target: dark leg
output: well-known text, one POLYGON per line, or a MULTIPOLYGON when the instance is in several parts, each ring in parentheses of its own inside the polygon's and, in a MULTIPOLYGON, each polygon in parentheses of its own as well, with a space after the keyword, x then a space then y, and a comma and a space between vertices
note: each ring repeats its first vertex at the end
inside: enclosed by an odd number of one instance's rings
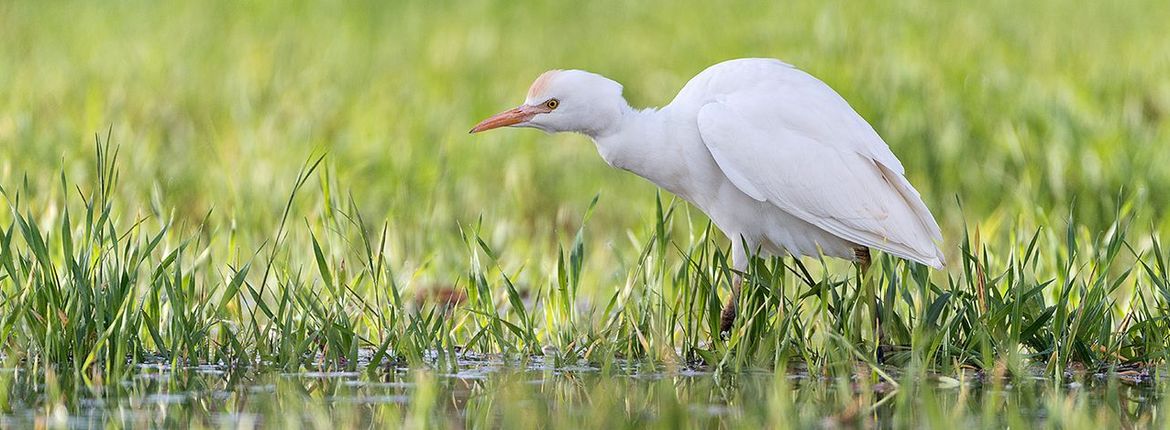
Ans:
POLYGON ((732 281, 731 295, 721 313, 720 328, 720 333, 730 332, 737 316, 737 308, 741 290, 742 282, 742 275, 735 274, 732 281))
POLYGON ((854 256, 863 276, 867 273, 871 263, 871 254, 868 247, 861 246, 854 249, 854 256))
POLYGON ((743 277, 747 270, 750 262, 750 258, 747 252, 751 245, 747 244, 742 236, 734 235, 728 235, 731 237, 738 237, 739 240, 733 240, 731 248, 732 266, 734 273, 732 278, 731 295, 721 313, 720 318, 720 333, 729 333, 732 327, 738 314, 738 303, 740 296, 743 277))

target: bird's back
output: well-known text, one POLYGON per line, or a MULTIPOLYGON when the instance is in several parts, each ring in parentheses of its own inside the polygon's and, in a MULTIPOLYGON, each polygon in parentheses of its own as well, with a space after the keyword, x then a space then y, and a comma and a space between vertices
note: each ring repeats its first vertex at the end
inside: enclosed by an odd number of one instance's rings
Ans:
POLYGON ((847 240, 937 267, 942 265, 942 254, 934 243, 942 239, 938 226, 916 191, 904 177, 904 168, 873 128, 827 85, 797 68, 775 59, 738 59, 713 65, 690 80, 666 109, 681 117, 695 118, 703 140, 726 175, 745 193, 759 200, 772 202, 779 208, 847 240))
POLYGON ((681 110, 697 110, 709 103, 724 100, 733 95, 747 93, 776 98, 776 102, 803 104, 806 111, 815 111, 820 117, 820 121, 808 121, 804 124, 809 132, 831 137, 841 145, 863 152, 879 161, 899 174, 904 174, 904 167, 873 128, 833 89, 812 75, 778 59, 764 58, 745 58, 725 61, 709 67, 692 78, 680 91, 669 106, 681 110))

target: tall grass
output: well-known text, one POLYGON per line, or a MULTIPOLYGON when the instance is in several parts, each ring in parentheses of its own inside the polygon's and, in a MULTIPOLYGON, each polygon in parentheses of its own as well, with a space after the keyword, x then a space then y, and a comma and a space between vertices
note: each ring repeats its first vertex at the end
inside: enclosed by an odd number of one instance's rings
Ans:
MULTIPOLYGON (((452 308, 407 299, 381 244, 364 225, 357 203, 340 204, 321 168, 327 156, 311 158, 290 183, 288 204, 271 241, 257 249, 238 252, 236 261, 218 261, 205 224, 183 229, 156 215, 128 217, 112 210, 109 197, 118 191, 118 149, 107 140, 96 144, 98 182, 48 204, 61 214, 48 221, 32 214, 20 189, 2 189, 14 222, 0 232, 0 267, 4 267, 1 338, 11 357, 42 366, 63 366, 78 376, 94 373, 121 375, 129 364, 160 356, 174 365, 221 364, 299 369, 310 367, 356 369, 361 350, 373 351, 369 370, 389 362, 454 364, 463 352, 525 357, 547 353, 562 364, 611 365, 619 360, 677 367, 700 364, 721 368, 784 367, 794 359, 813 369, 830 369, 856 361, 893 364, 954 373, 963 367, 990 369, 1005 365, 1017 373, 1036 363, 1058 376, 1071 364, 1097 369, 1133 363, 1161 363, 1166 351, 1167 261, 1156 238, 1146 252, 1135 251, 1127 239, 1132 217, 1120 211, 1108 233, 1086 238, 1071 222, 1064 235, 1020 234, 1020 240, 994 252, 975 233, 962 240, 959 268, 933 277, 926 268, 888 257, 877 259, 872 275, 862 279, 826 265, 817 279, 806 279, 790 259, 757 260, 746 273, 741 318, 726 338, 716 335, 721 294, 731 277, 728 261, 709 222, 690 241, 674 241, 666 233, 678 228, 680 205, 659 200, 649 235, 640 238, 624 284, 615 287, 606 301, 592 302, 579 295, 584 272, 591 205, 579 230, 539 286, 518 286, 524 267, 510 274, 501 262, 505 257, 482 238, 483 222, 463 229, 468 272, 454 280, 453 288, 466 290, 467 301, 452 308), (297 225, 291 208, 312 181, 322 184, 316 198, 326 200, 320 225, 297 225), (880 298, 875 309, 864 298, 867 288, 880 298), (881 332, 865 322, 876 308, 881 332), (300 230, 300 243, 288 238, 300 230)), ((61 189, 74 188, 62 174, 61 189)))

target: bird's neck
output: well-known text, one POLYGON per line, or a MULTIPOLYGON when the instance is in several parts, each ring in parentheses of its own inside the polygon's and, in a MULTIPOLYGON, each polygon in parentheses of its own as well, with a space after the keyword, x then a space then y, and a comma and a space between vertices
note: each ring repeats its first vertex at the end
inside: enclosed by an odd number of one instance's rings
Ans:
POLYGON ((700 163, 715 164, 701 142, 692 141, 678 131, 686 128, 672 122, 670 107, 661 109, 626 109, 618 126, 609 134, 592 137, 600 154, 607 163, 614 167, 629 171, 654 183, 672 193, 692 203, 703 204, 695 199, 704 193, 695 187, 704 185, 696 181, 692 170, 700 163))
POLYGON ((622 111, 620 119, 602 133, 590 136, 596 144, 599 153, 606 162, 614 167, 630 171, 653 180, 644 172, 655 163, 656 154, 661 154, 660 149, 666 138, 666 119, 660 110, 652 108, 644 109, 635 109, 627 105, 622 111))

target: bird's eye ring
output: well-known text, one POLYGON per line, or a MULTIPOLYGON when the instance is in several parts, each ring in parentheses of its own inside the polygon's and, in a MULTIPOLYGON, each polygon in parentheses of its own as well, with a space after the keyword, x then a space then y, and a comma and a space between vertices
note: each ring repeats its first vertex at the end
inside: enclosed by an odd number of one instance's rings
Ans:
POLYGON ((559 101, 557 99, 553 98, 546 101, 544 104, 545 107, 551 110, 555 110, 559 105, 559 101))

